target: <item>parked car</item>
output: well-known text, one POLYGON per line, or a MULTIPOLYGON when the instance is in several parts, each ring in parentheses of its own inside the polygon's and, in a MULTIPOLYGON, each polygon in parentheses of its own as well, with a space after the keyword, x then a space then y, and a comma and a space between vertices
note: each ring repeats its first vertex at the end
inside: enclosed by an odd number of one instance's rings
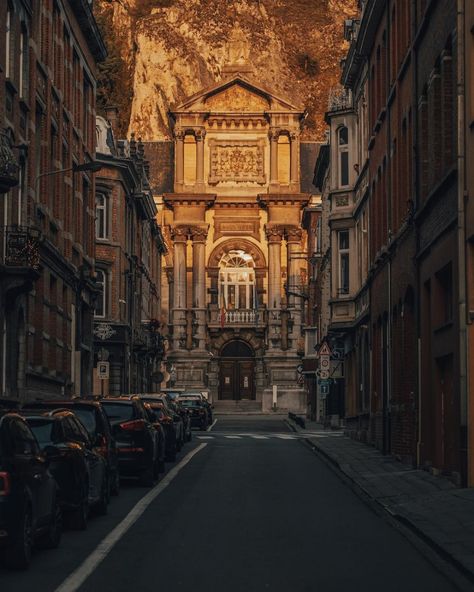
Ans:
POLYGON ((55 409, 60 408, 69 409, 75 413, 88 432, 91 438, 95 452, 101 455, 105 460, 107 468, 107 474, 108 486, 112 495, 118 495, 120 488, 120 476, 119 472, 117 444, 113 436, 112 431, 108 417, 100 401, 93 398, 77 398, 65 400, 45 400, 28 403, 28 408, 33 409, 55 409))
POLYGON ((189 398, 182 396, 179 399, 182 406, 189 411, 191 420, 192 427, 197 427, 202 431, 206 430, 209 424, 209 419, 208 412, 202 400, 193 397, 189 398))
POLYGON ((143 401, 150 415, 151 420, 155 426, 159 424, 164 431, 165 437, 165 459, 170 462, 174 462, 176 460, 177 448, 176 428, 172 417, 162 400, 153 400, 149 401, 143 401))
POLYGON ((156 456, 158 460, 158 472, 161 473, 165 471, 166 449, 166 437, 164 429, 160 422, 156 422, 155 415, 146 403, 144 405, 147 415, 148 419, 155 429, 155 442, 156 456))
POLYGON ((173 404, 176 408, 178 414, 180 414, 183 421, 183 432, 184 442, 190 442, 192 439, 192 434, 191 417, 188 409, 185 408, 178 399, 173 400, 173 404))
POLYGON ((119 458, 119 468, 121 476, 138 477, 143 485, 151 487, 158 476, 159 470, 159 462, 156 455, 155 434, 155 429, 149 420, 142 401, 138 396, 120 396, 105 398, 101 400, 103 406, 111 424, 114 437, 117 443, 119 458))
POLYGON ((41 453, 39 445, 25 419, 14 411, 0 411, 0 549, 6 563, 10 568, 23 569, 27 568, 31 559, 32 548, 35 544, 47 548, 54 548, 59 545, 62 531, 62 515, 58 497, 58 486, 49 469, 49 462, 46 456, 41 453))
POLYGON ((205 396, 200 392, 184 392, 178 397, 178 401, 185 399, 193 399, 200 400, 206 409, 207 411, 209 424, 213 422, 213 413, 212 408, 213 408, 211 404, 205 396))
POLYGON ((139 395, 142 400, 150 403, 153 402, 162 403, 166 410, 167 415, 172 418, 174 430, 175 430, 176 450, 179 452, 184 444, 184 425, 183 418, 174 404, 163 394, 142 394, 139 395))
POLYGON ((106 514, 109 501, 107 467, 105 459, 96 450, 89 434, 72 410, 62 409, 47 411, 37 409, 35 410, 22 410, 22 414, 26 419, 42 450, 50 462, 50 470, 58 484, 58 498, 64 513, 72 527, 81 530, 86 529, 89 508, 93 508, 101 515, 106 514))

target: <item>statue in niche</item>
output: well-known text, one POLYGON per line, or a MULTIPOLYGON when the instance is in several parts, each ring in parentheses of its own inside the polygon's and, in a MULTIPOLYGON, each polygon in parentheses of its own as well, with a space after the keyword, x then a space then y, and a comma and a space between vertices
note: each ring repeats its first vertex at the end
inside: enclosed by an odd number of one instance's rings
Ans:
POLYGON ((243 65, 248 62, 250 51, 247 34, 242 29, 239 23, 237 22, 233 29, 228 42, 228 65, 243 65))

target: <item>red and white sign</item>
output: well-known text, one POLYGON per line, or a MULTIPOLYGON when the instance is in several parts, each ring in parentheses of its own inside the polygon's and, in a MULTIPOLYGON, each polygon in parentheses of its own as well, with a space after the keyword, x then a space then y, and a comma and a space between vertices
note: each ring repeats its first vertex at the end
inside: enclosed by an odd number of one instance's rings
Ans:
POLYGON ((330 357, 332 353, 332 352, 327 342, 324 342, 320 348, 318 352, 318 355, 321 359, 321 357, 326 356, 330 357))

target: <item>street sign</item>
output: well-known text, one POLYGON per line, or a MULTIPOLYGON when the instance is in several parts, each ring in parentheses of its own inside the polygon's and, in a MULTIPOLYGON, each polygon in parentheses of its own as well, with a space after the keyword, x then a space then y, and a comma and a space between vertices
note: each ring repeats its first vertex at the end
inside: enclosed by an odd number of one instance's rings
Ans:
POLYGON ((327 342, 324 342, 320 348, 318 352, 318 356, 320 357, 325 356, 331 356, 331 350, 327 342))
POLYGON ((98 362, 97 369, 97 373, 98 379, 103 380, 108 379, 109 377, 109 362, 105 362, 101 361, 102 362, 98 362))
POLYGON ((342 361, 332 361, 331 363, 331 367, 330 376, 335 379, 338 378, 343 378, 344 376, 344 365, 342 361))
POLYGON ((327 396, 329 393, 329 384, 321 384, 320 387, 320 394, 323 396, 327 396))
POLYGON ((319 377, 320 375, 321 380, 326 380, 330 378, 329 370, 325 369, 321 369, 320 372, 319 377))

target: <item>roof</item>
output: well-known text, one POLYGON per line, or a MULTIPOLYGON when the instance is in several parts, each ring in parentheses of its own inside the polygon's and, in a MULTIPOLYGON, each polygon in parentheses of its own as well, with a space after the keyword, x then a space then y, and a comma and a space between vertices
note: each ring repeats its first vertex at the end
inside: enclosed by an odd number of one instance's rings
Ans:
POLYGON ((224 81, 221 81, 190 96, 185 101, 171 109, 171 113, 176 112, 189 110, 196 105, 201 105, 207 99, 222 92, 232 86, 239 85, 253 93, 261 96, 269 101, 271 106, 275 103, 280 104, 282 110, 286 110, 303 113, 304 109, 294 105, 287 99, 276 95, 271 91, 257 84, 239 73, 224 81))

